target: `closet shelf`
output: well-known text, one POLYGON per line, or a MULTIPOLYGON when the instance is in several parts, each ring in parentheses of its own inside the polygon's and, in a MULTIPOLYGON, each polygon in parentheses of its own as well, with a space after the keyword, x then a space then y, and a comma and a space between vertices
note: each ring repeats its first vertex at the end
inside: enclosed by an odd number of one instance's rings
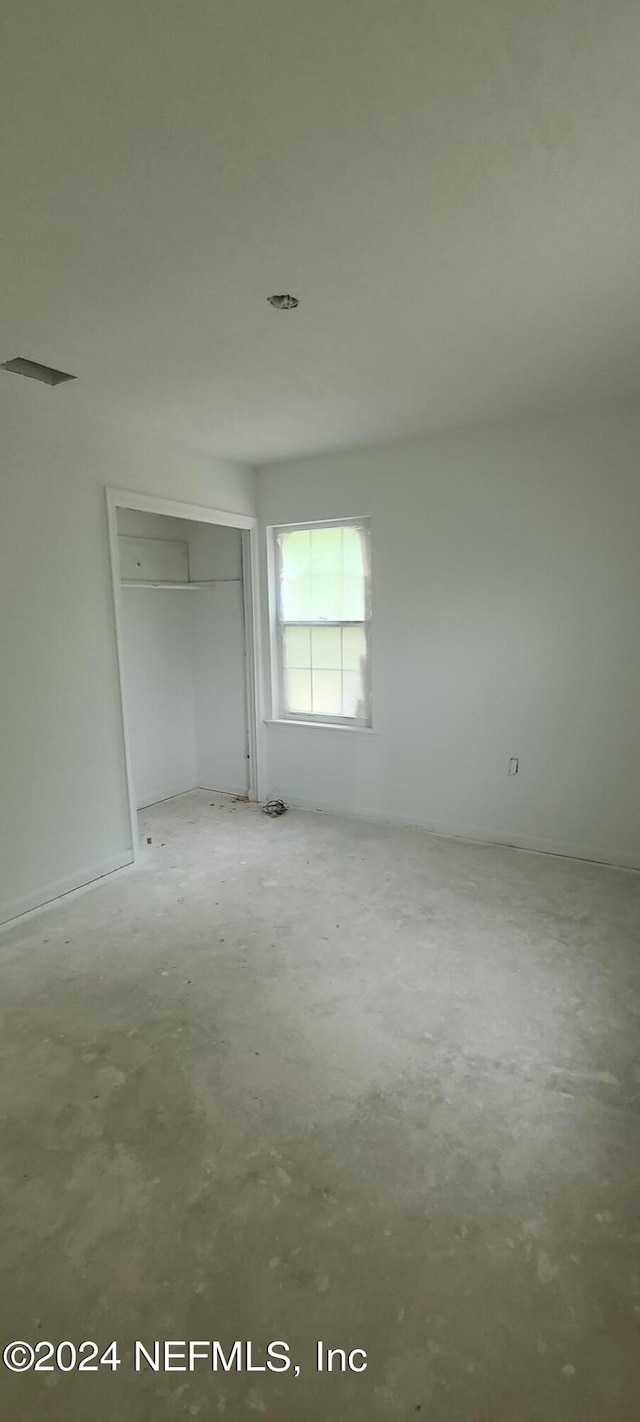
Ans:
POLYGON ((211 588, 221 584, 239 584, 242 580, 236 577, 231 579, 215 579, 185 582, 144 580, 121 580, 121 586, 127 588, 135 588, 140 587, 170 589, 176 590, 205 589, 211 588))

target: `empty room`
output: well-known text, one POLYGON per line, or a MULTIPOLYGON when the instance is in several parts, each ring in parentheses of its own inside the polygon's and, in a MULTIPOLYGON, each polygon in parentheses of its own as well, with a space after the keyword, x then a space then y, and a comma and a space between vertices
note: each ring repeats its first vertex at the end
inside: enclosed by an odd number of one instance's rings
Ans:
POLYGON ((2 142, 0 856, 0 1412, 30 1422, 265 1418, 278 1422, 638 1422, 640 1404, 640 8, 623 0, 3 0, 0 16, 2 142))

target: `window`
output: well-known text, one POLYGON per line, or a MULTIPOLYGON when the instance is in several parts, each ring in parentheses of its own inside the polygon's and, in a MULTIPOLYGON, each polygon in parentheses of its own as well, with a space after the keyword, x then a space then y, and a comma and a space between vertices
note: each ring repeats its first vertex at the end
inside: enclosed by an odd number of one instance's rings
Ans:
POLYGON ((275 529, 280 715, 287 718, 359 726, 371 725, 370 668, 370 529, 368 520, 275 529))

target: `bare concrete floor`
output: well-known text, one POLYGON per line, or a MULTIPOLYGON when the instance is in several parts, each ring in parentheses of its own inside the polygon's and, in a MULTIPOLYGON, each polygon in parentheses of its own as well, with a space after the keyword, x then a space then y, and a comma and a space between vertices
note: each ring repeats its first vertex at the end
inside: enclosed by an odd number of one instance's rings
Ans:
POLYGON ((640 1413, 639 1014, 640 876, 558 859, 294 812, 275 822, 222 796, 199 792, 145 811, 144 830, 154 838, 141 868, 32 919, 2 938, 2 1339, 119 1342, 117 1371, 0 1373, 4 1417, 60 1422, 263 1415, 281 1422, 350 1422, 417 1417, 439 1422, 636 1422, 640 1413), (270 1340, 286 1340, 301 1375, 260 1372, 133 1372, 133 1342, 252 1339, 256 1363, 270 1340), (316 1340, 335 1348, 367 1350, 365 1373, 316 1373, 316 1340))

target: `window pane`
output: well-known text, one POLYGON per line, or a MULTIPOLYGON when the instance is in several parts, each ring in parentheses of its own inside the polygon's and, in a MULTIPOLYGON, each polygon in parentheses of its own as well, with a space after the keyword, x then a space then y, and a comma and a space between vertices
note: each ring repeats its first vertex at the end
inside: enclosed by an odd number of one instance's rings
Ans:
POLYGON ((309 668, 311 664, 311 636, 309 627, 296 627, 288 626, 283 629, 283 647, 284 667, 289 668, 309 668))
POLYGON ((281 592, 280 602, 282 620, 336 621, 341 620, 362 620, 365 615, 365 576, 364 535, 360 529, 349 526, 284 531, 279 533, 281 592))
POLYGON ((311 690, 311 674, 310 670, 293 669, 284 671, 285 708, 290 712, 302 713, 304 712, 311 713, 312 709, 311 690))
POLYGON ((366 710, 364 700, 362 676, 360 671, 344 671, 343 676, 343 690, 342 715, 348 717, 352 717, 360 719, 365 719, 366 710))
POLYGON ((311 620, 340 620, 342 616, 342 571, 335 573, 313 575, 311 585, 311 620))
POLYGON ((343 668, 347 670, 361 672, 361 662, 366 656, 366 639, 364 627, 345 627, 342 634, 343 638, 343 668))
POLYGON ((312 674, 313 684, 313 712, 317 715, 342 715, 342 673, 338 670, 314 670, 312 674))
POLYGON ((364 574, 362 538, 360 530, 352 527, 344 527, 343 532, 343 566, 346 573, 358 574, 361 578, 364 574))
POLYGON ((365 615, 364 592, 364 582, 362 577, 350 573, 345 575, 344 582, 343 606, 342 617, 346 620, 363 620, 365 615))
POLYGON ((337 527, 311 530, 311 570, 313 575, 342 570, 343 528, 337 527))
POLYGON ((311 536, 309 530, 295 530, 279 535, 281 592, 281 611, 284 620, 305 619, 310 617, 311 590, 311 536))
POLYGON ((311 573, 311 535, 309 529, 305 530, 295 530, 281 534, 279 538, 283 576, 287 579, 295 579, 307 576, 311 573))
POLYGON ((300 579, 283 580, 281 586, 281 615, 283 620, 308 620, 311 616, 311 580, 308 576, 300 579))
POLYGON ((342 628, 314 626, 311 633, 311 664, 314 669, 340 669, 342 652, 341 646, 342 638, 342 628))

